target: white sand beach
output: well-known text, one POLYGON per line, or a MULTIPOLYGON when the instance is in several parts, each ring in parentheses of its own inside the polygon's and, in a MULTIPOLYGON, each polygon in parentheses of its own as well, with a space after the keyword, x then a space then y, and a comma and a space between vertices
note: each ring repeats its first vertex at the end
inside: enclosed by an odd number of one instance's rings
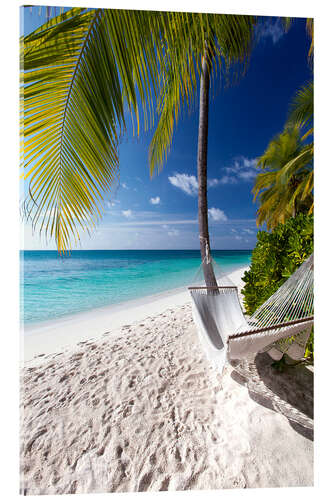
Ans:
MULTIPOLYGON (((261 354, 237 367, 228 366, 223 375, 210 366, 198 341, 187 291, 179 291, 116 307, 106 308, 27 330, 23 347, 21 377, 21 491, 25 494, 50 494, 270 487, 313 486, 313 372, 302 364, 279 374, 271 368, 271 360, 267 354, 261 354)), ((240 287, 243 268, 229 275, 233 282, 240 287)))

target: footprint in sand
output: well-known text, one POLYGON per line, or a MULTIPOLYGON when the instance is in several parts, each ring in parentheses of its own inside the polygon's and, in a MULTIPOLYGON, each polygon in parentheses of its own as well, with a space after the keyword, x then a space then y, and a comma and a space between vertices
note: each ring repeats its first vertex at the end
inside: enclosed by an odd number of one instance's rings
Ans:
POLYGON ((146 491, 149 487, 151 483, 153 475, 153 472, 148 472, 142 477, 139 484, 138 489, 139 492, 146 491))

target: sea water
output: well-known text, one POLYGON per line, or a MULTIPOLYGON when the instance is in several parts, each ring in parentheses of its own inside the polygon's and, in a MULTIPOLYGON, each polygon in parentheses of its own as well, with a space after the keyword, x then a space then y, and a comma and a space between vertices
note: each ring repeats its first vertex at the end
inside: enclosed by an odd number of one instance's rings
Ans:
MULTIPOLYGON (((73 251, 70 256, 60 257, 56 251, 22 251, 20 255, 21 263, 21 321, 25 324, 31 324, 62 317, 99 307, 115 304, 181 287, 185 287, 193 282, 201 261, 199 251, 193 250, 98 250, 94 251, 73 251)), ((212 251, 212 256, 225 273, 249 265, 252 251, 212 251)))

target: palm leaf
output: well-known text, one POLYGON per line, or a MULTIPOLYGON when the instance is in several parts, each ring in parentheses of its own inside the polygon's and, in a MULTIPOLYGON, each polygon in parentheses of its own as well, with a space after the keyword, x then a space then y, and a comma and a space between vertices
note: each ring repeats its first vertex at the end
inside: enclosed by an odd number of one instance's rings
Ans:
POLYGON ((94 9, 72 9, 51 20, 22 40, 23 47, 21 59, 22 71, 21 97, 22 101, 22 159, 25 179, 29 179, 29 195, 25 201, 24 212, 27 217, 31 217, 34 229, 39 224, 40 230, 56 240, 58 251, 63 252, 79 241, 81 230, 89 231, 95 227, 102 213, 104 194, 118 186, 119 166, 117 147, 120 135, 126 130, 125 102, 130 110, 138 134, 139 126, 138 95, 142 104, 145 128, 151 125, 153 116, 153 99, 159 85, 160 72, 163 68, 163 48, 161 43, 159 18, 156 13, 94 9))
POLYGON ((308 35, 311 37, 311 44, 308 53, 308 57, 311 64, 313 64, 314 46, 314 22, 313 18, 308 18, 306 23, 306 27, 308 35))
POLYGON ((234 78, 245 71, 253 38, 253 27, 255 23, 255 17, 251 16, 206 14, 167 13, 170 17, 167 26, 173 28, 166 30, 166 38, 168 49, 166 64, 166 76, 163 82, 157 106, 158 122, 149 150, 149 162, 151 176, 155 173, 156 169, 160 170, 166 161, 171 145, 174 129, 177 123, 181 112, 186 105, 191 110, 197 91, 197 74, 200 74, 203 57, 206 57, 207 61, 211 68, 219 69, 221 74, 227 77, 233 66, 233 74, 234 78))
POLYGON ((289 178, 303 172, 309 166, 312 171, 313 149, 313 142, 311 144, 304 146, 298 154, 284 165, 279 171, 276 178, 276 182, 282 184, 280 185, 285 185, 289 178))
POLYGON ((200 73, 203 53, 211 69, 227 75, 235 62, 237 75, 246 68, 255 18, 248 16, 229 16, 206 14, 90 9, 75 8, 50 20, 30 35, 22 39, 22 85, 21 90, 22 108, 22 160, 25 179, 29 179, 29 193, 24 204, 24 215, 31 217, 33 226, 56 240, 58 251, 63 252, 79 241, 81 232, 94 229, 102 214, 104 194, 119 184, 118 140, 126 130, 127 110, 132 118, 133 132, 139 135, 142 110, 145 131, 154 124, 154 109, 156 100, 159 120, 150 150, 150 164, 152 173, 156 165, 165 162, 179 114, 185 105, 192 107, 197 89, 197 77, 200 73))
POLYGON ((257 175, 253 189, 254 201, 258 198, 259 206, 257 213, 257 226, 266 222, 269 230, 275 227, 280 222, 284 223, 286 219, 296 214, 299 210, 310 213, 313 208, 313 143, 305 145, 301 137, 299 125, 289 126, 271 141, 263 155, 258 160, 258 164, 263 171, 257 175))
POLYGON ((288 123, 292 125, 296 125, 301 128, 308 127, 308 132, 302 138, 303 141, 308 135, 313 134, 313 115, 314 111, 313 96, 313 82, 309 82, 300 89, 296 94, 290 105, 288 120, 288 123))

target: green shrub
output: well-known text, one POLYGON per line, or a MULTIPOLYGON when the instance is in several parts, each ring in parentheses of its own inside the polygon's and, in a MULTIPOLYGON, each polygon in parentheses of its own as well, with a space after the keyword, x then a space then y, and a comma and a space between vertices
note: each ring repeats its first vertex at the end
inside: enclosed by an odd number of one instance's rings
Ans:
MULTIPOLYGON (((259 231, 257 237, 257 243, 252 254, 250 269, 245 272, 243 279, 245 285, 242 291, 246 313, 251 315, 260 305, 266 301, 313 252, 313 215, 300 214, 294 218, 288 219, 285 224, 280 224, 271 232, 263 231, 259 231)), ((313 335, 311 335, 307 347, 307 354, 313 358, 313 335)))

